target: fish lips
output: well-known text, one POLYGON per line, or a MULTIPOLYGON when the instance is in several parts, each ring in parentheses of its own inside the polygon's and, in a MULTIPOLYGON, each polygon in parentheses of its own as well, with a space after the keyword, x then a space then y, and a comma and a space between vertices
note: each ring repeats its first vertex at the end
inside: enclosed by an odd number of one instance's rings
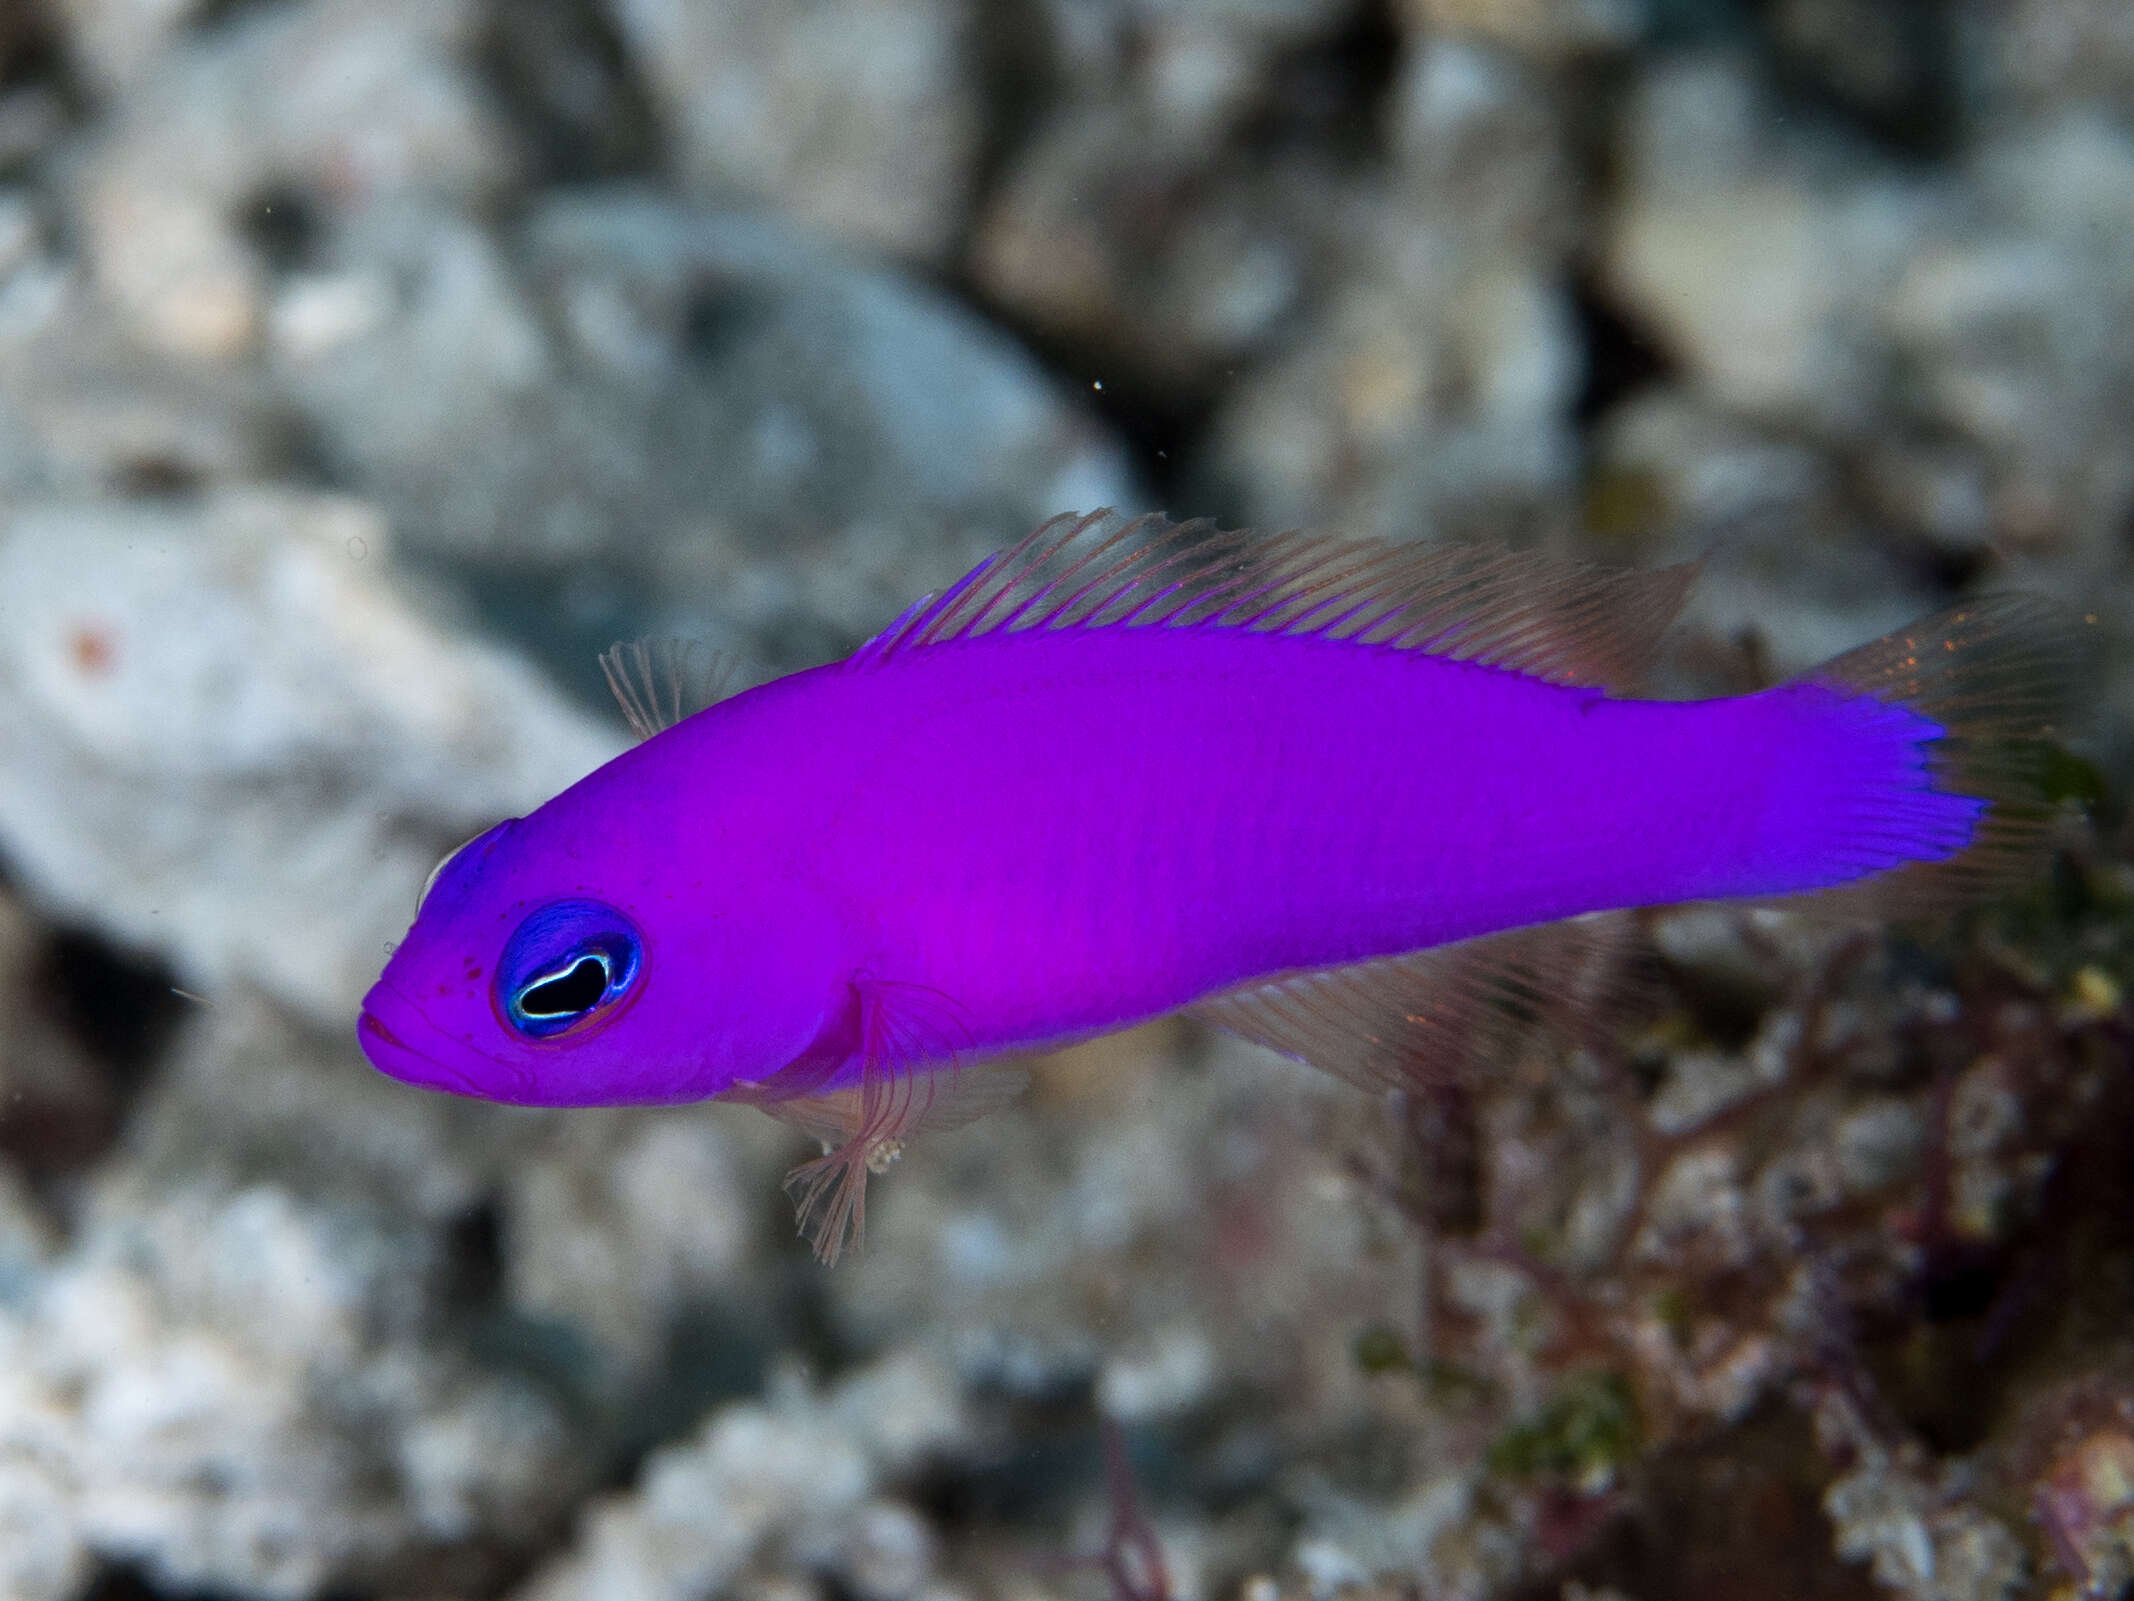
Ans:
POLYGON ((437 1028, 400 992, 381 979, 365 996, 357 1024, 357 1041, 374 1067, 391 1078, 416 1086, 486 1100, 510 1100, 514 1091, 523 1091, 524 1070, 498 1060, 437 1028), (446 1065, 446 1057, 465 1057, 471 1050, 483 1058, 485 1066, 493 1062, 498 1083, 479 1084, 466 1071, 446 1065))

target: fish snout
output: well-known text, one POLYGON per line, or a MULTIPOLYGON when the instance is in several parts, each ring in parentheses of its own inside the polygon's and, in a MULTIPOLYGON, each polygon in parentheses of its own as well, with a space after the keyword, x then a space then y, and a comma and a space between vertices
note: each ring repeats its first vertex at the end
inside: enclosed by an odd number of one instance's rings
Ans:
POLYGON ((496 1099, 493 1092, 484 1090, 467 1072, 447 1065, 447 1056, 466 1054, 466 1049, 432 1026, 415 1005, 382 980, 369 991, 362 1004, 356 1031, 359 1045, 373 1066, 389 1077, 415 1086, 466 1096, 496 1099))

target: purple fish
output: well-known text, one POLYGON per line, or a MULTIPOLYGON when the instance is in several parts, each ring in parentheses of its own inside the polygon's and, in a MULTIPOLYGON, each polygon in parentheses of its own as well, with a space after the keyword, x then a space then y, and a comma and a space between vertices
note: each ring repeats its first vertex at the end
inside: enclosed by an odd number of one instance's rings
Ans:
POLYGON ((1501 550, 1248 535, 1102 514, 1055 520, 911 611, 848 659, 754 688, 661 729, 638 707, 643 742, 526 817, 501 823, 448 859, 363 1009, 360 1043, 380 1070, 415 1084, 529 1106, 747 1100, 821 1137, 826 1155, 796 1170, 803 1222, 827 1257, 859 1220, 866 1182, 916 1129, 966 1121, 1014 1090, 1013 1057, 1181 1010, 1370 1086, 1411 1084, 1574 993, 1608 936, 1591 914, 1672 901, 1865 891, 1879 908, 2007 877, 2033 866, 2051 814, 2011 753, 2040 738, 2067 672, 2070 621, 2035 599, 2009 596, 1946 612, 1761 694, 1688 703, 1620 698, 1678 608, 1694 571, 1622 572, 1501 550))

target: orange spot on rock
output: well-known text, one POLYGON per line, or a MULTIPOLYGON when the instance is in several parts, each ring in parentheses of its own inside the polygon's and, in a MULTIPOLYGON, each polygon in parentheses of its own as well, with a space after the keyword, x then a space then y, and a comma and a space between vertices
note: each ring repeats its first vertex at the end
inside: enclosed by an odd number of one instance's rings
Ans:
POLYGON ((108 628, 96 623, 82 623, 73 629, 68 642, 69 653, 78 671, 85 677, 100 677, 108 673, 114 665, 116 656, 116 642, 108 628))

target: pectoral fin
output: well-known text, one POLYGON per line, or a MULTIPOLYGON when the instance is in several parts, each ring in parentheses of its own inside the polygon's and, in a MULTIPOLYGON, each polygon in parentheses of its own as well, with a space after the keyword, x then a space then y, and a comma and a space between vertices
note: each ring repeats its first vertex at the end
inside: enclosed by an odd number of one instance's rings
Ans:
POLYGON ((1028 1076, 1012 1063, 976 1060, 961 1010, 951 999, 926 986, 862 976, 852 982, 858 1051, 842 1062, 775 1077, 741 1097, 821 1141, 825 1153, 788 1173, 785 1186, 795 1194, 799 1228, 826 1264, 835 1263, 849 1237, 856 1246, 863 1231, 866 1180, 894 1162, 908 1139, 921 1130, 959 1128, 1015 1100, 1028 1076))
POLYGON ((740 676, 737 660, 698 642, 664 638, 648 638, 614 644, 598 658, 602 671, 633 735, 642 742, 732 694, 740 676))

